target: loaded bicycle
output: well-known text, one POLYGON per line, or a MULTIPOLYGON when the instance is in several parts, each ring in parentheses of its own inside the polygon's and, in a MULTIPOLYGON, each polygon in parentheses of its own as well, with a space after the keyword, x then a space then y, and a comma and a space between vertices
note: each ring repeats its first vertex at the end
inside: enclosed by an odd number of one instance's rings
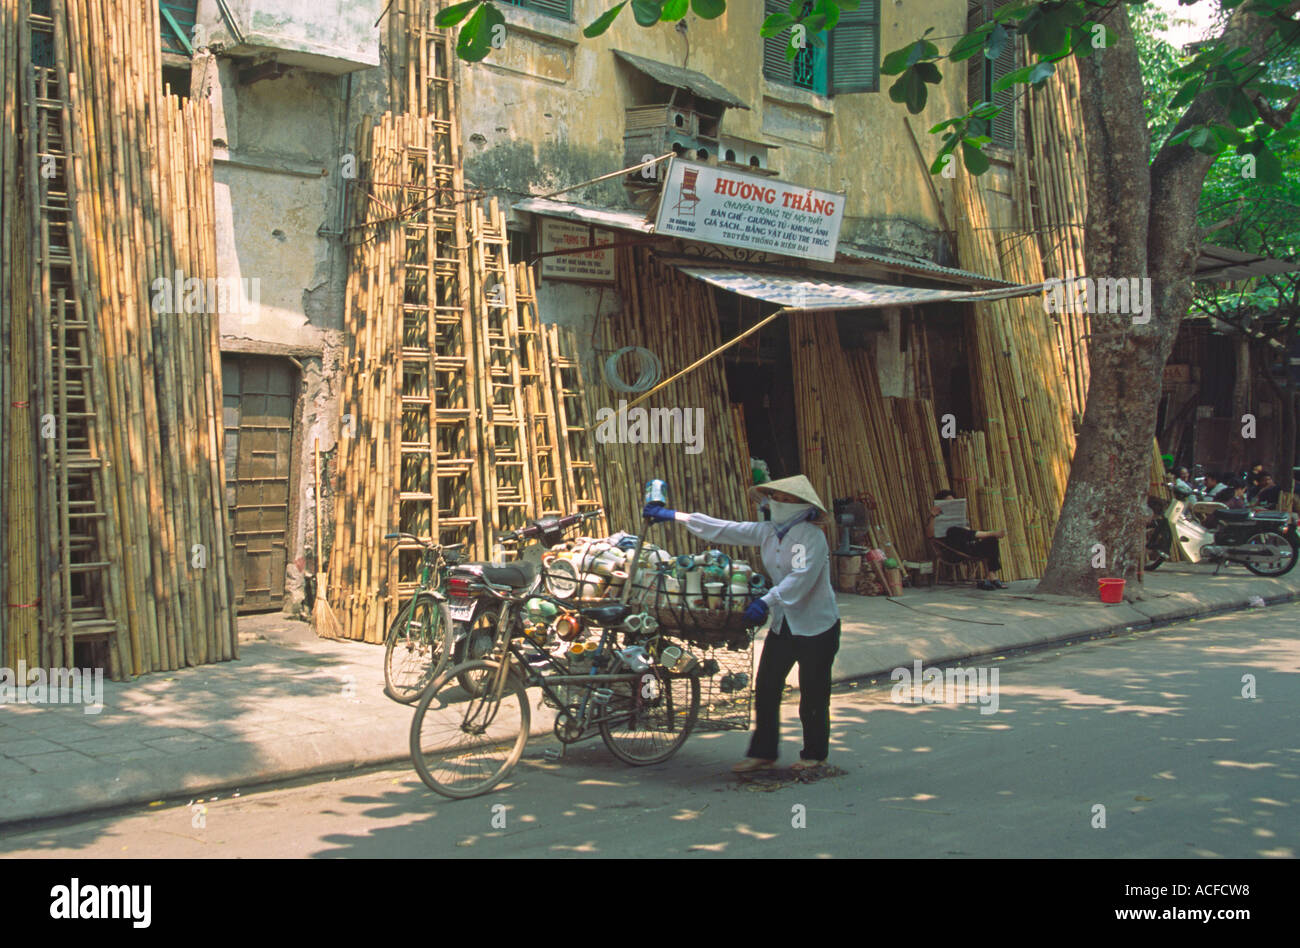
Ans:
MULTIPOLYGON (((599 735, 612 754, 629 765, 649 765, 667 760, 684 744, 696 722, 700 705, 699 662, 664 637, 656 621, 634 605, 617 602, 588 605, 578 604, 548 588, 546 572, 525 559, 515 571, 482 576, 474 591, 494 597, 500 604, 495 639, 487 657, 444 669, 427 688, 416 707, 410 735, 411 756, 423 783, 444 796, 466 799, 489 791, 508 775, 521 758, 530 733, 531 714, 527 688, 540 687, 544 703, 557 711, 553 732, 564 747, 599 735), (597 640, 585 645, 577 640, 598 634, 597 640)), ((538 520, 502 539, 540 539, 547 548, 560 542, 566 529, 594 514, 538 520)))

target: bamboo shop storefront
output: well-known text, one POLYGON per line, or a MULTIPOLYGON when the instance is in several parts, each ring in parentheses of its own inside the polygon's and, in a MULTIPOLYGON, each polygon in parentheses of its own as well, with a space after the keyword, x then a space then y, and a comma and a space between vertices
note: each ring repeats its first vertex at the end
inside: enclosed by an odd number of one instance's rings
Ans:
MULTIPOLYGON (((833 264, 732 249, 660 234, 640 214, 530 198, 513 207, 533 217, 543 280, 588 280, 566 264, 548 275, 547 259, 585 257, 596 272, 608 272, 619 303, 577 331, 593 341, 584 361, 590 417, 641 407, 669 412, 700 410, 706 426, 697 455, 674 443, 627 443, 628 439, 598 439, 595 447, 611 525, 630 530, 639 518, 641 481, 651 476, 666 478, 683 506, 743 520, 753 514, 745 494, 752 456, 766 460, 774 477, 803 472, 831 499, 868 496, 876 503, 873 533, 908 562, 930 561, 923 525, 935 491, 951 486, 968 500, 974 522, 1006 525, 1005 575, 1014 580, 1041 573, 1074 444, 1067 399, 1053 389, 1056 353, 1052 328, 1036 294, 1033 268, 992 277, 842 246, 833 264), (651 351, 669 378, 647 393, 620 392, 597 379, 635 375, 636 346, 651 351), (552 220, 566 223, 570 242, 557 250, 546 233, 552 220)), ((997 255, 978 259, 985 274, 1002 269, 997 255)), ((554 319, 544 288, 539 294, 542 320, 554 319)), ((685 548, 691 540, 678 528, 682 534, 664 542, 685 548)), ((1012 241, 1008 245, 1028 256, 1029 243, 1012 241)))

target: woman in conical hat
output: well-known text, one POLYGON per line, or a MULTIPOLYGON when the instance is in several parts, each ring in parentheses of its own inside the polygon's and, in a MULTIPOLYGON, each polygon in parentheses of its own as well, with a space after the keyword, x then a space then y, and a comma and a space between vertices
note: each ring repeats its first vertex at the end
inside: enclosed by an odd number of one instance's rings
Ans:
POLYGON ((746 608, 745 618, 757 626, 771 618, 755 682, 755 727, 746 757, 732 768, 738 773, 771 768, 778 758, 780 701, 785 681, 794 665, 799 667, 800 711, 804 742, 795 770, 822 767, 828 757, 831 673, 840 638, 840 619, 830 579, 830 551, 825 535, 813 524, 829 512, 808 479, 799 475, 759 484, 750 490, 764 518, 755 522, 732 522, 697 513, 676 512, 659 503, 645 505, 646 518, 684 523, 691 533, 716 543, 760 547, 763 566, 772 580, 772 588, 746 608))

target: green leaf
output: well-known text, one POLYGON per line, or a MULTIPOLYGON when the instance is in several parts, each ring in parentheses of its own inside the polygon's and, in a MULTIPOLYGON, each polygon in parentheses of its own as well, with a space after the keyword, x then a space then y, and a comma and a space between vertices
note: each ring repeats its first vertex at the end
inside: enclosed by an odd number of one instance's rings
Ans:
POLYGON ((1027 80, 1030 84, 1036 85, 1040 85, 1055 72, 1055 66, 1054 62, 1046 61, 1040 61, 1032 66, 1028 75, 1027 80))
POLYGON ((466 0, 466 2, 454 4, 438 12, 435 18, 435 26, 442 28, 450 27, 460 23, 482 0, 466 0))
POLYGON ((835 0, 838 7, 842 10, 849 11, 853 11, 857 10, 860 4, 860 0, 835 0))
POLYGON ((890 88, 889 95, 892 101, 905 104, 911 114, 918 114, 924 110, 928 97, 926 83, 916 68, 909 68, 904 71, 890 88))
POLYGON ((1296 90, 1290 86, 1274 82, 1256 82, 1247 87, 1268 99, 1287 99, 1296 94, 1296 90))
POLYGON ((795 24, 795 17, 782 13, 774 13, 767 17, 760 28, 760 36, 764 38, 774 37, 795 24))
POLYGON ((663 12, 664 0, 632 0, 632 11, 637 24, 643 27, 653 26, 658 23, 663 12))
POLYGON ((1283 170, 1282 165, 1277 156, 1267 149, 1262 149, 1256 156, 1256 173, 1258 182, 1268 185, 1277 185, 1281 183, 1283 170))
POLYGON ((628 0, 624 0, 604 13, 583 30, 583 35, 588 38, 593 38, 606 32, 610 26, 627 4, 628 0))
POLYGON ((1233 125, 1239 128, 1253 125, 1259 115, 1255 105, 1240 89, 1235 89, 1228 106, 1229 118, 1233 125))
POLYGON ((670 22, 681 20, 689 11, 689 0, 666 0, 661 18, 663 21, 670 22))
POLYGON ((924 58, 925 59, 935 58, 938 54, 938 50, 934 43, 923 40, 919 40, 914 43, 909 52, 907 62, 907 66, 913 66, 924 58))
POLYGON ((831 0, 818 0, 816 10, 822 21, 822 25, 818 29, 825 30, 829 30, 833 29, 840 17, 839 7, 831 0))
POLYGON ((957 62, 969 59, 984 48, 987 36, 993 29, 996 24, 992 23, 986 23, 959 39, 949 52, 948 57, 951 61, 957 62))
POLYGON ((942 75, 939 69, 933 62, 925 61, 917 64, 914 68, 924 82, 932 84, 939 84, 942 80, 942 75))
POLYGON ((989 35, 984 54, 986 58, 991 61, 998 59, 1010 38, 1010 34, 1002 24, 996 23, 989 35))
POLYGON ((1031 51, 1041 56, 1056 56, 1067 52, 1069 47, 1070 27, 1068 9, 1058 9, 1048 10, 1044 7, 1039 7, 1043 11, 1029 34, 1029 43, 1031 51))
POLYGON ((1204 76, 1195 76, 1182 85, 1171 101, 1169 107, 1172 111, 1186 108, 1201 90, 1204 80, 1204 76))
POLYGON ((993 85, 993 92, 1002 91, 1018 83, 1026 82, 1031 72, 1034 67, 1025 66, 1006 74, 993 85))
POLYGON ((962 146, 963 162, 968 172, 977 176, 983 174, 990 166, 990 161, 981 149, 963 141, 962 146))
POLYGON ((893 51, 885 56, 880 69, 881 73, 885 75, 894 75, 902 73, 908 66, 908 58, 913 46, 909 46, 893 51))
POLYGON ((1002 107, 995 105, 992 103, 985 102, 977 105, 970 113, 971 117, 982 120, 992 118, 1003 111, 1002 107))
POLYGON ((496 26, 505 24, 504 16, 492 3, 482 3, 461 29, 458 37, 457 48, 457 56, 465 61, 476 62, 483 60, 492 50, 492 39, 496 26))
POLYGON ((691 0, 691 7, 693 12, 702 19, 715 19, 721 16, 726 10, 726 0, 691 0))

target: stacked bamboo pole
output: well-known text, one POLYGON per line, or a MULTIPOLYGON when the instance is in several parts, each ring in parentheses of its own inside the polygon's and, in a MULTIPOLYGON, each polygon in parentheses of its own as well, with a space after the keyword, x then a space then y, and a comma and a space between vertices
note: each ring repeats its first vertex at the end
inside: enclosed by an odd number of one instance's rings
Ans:
MULTIPOLYGON (((670 506, 726 519, 750 520, 755 511, 746 494, 751 482, 749 458, 738 445, 722 361, 712 360, 629 411, 647 410, 680 411, 684 426, 689 418, 694 446, 670 442, 680 429, 671 425, 665 443, 630 443, 618 440, 618 404, 637 398, 591 382, 586 384, 610 527, 636 533, 640 528, 644 482, 657 478, 668 482, 670 506)), ((638 248, 616 250, 617 289, 625 305, 619 313, 602 318, 600 351, 606 355, 627 345, 646 347, 658 355, 667 375, 685 367, 722 344, 713 292, 706 286, 653 259, 648 251, 638 248)), ((679 525, 657 528, 653 541, 667 549, 695 549, 701 542, 679 525)), ((601 378, 601 367, 593 361, 584 373, 589 380, 601 378)))
POLYGON ((869 531, 873 544, 905 561, 922 562, 929 558, 924 529, 934 494, 948 484, 931 403, 924 399, 882 398, 873 359, 868 349, 846 350, 841 346, 834 313, 795 313, 789 318, 801 460, 805 475, 828 494, 825 501, 868 494, 876 501, 869 531))
MULTIPOLYGON (((972 525, 981 530, 1007 529, 1002 553, 1006 578, 1017 579, 1042 575, 1066 484, 1075 441, 1069 415, 1071 398, 1064 384, 1065 368, 1040 298, 1029 297, 976 304, 968 328, 974 406, 986 437, 984 457, 988 465, 963 472, 977 481, 965 485, 968 499, 983 490, 999 494, 1001 503, 980 504, 981 517, 1001 516, 1001 522, 972 519, 972 525)), ((1042 271, 1035 242, 1014 235, 999 243, 994 239, 982 193, 961 176, 955 181, 959 254, 965 267, 1016 282, 1038 282, 1042 271)))
MULTIPOLYGON (((1071 57, 1059 62, 1052 81, 1028 94, 1025 116, 1024 148, 1017 151, 1017 199, 1023 231, 1036 237, 1046 277, 1062 279, 1085 275, 1084 238, 1087 212, 1086 177, 1086 139, 1080 103, 1080 82, 1076 62, 1071 57)), ((1074 419, 1082 418, 1088 380, 1087 340, 1090 324, 1087 313, 1053 313, 1053 330, 1074 419)))
MULTIPOLYGON (((106 641, 109 672, 115 678, 235 657, 236 641, 228 572, 218 332, 210 106, 163 96, 157 6, 141 0, 52 0, 45 15, 25 1, 5 5, 5 56, 17 45, 24 88, 5 87, 7 157, 13 147, 11 118, 21 113, 25 204, 22 215, 6 213, 13 260, 31 259, 29 298, 9 273, 3 332, 26 342, 31 410, 21 433, 13 426, 5 442, 16 446, 5 473, 24 483, 24 449, 40 447, 30 510, 6 509, 6 559, 26 570, 25 554, 40 555, 40 642, 20 650, 31 665, 70 666, 80 642, 106 641), (32 58, 35 35, 52 60, 32 58), (54 429, 41 438, 34 423, 38 414, 54 429)), ((31 591, 10 582, 10 602, 31 591)), ((18 654, 6 633, 6 658, 18 654)), ((14 180, 6 160, 6 197, 14 180)))

